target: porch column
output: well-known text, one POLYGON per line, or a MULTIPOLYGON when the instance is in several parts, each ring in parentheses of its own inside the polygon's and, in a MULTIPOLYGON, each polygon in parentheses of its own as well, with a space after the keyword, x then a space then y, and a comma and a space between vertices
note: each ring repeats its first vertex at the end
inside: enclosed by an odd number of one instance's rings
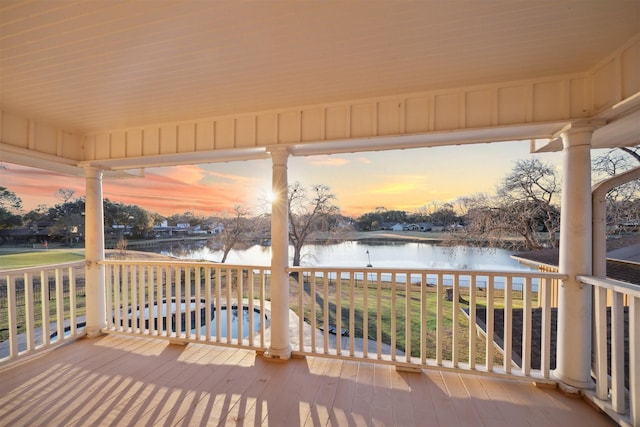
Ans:
POLYGON ((288 359, 291 355, 291 348, 289 338, 289 281, 286 269, 288 265, 288 187, 287 162, 289 154, 286 148, 279 148, 271 151, 272 163, 272 189, 271 248, 272 252, 271 263, 271 336, 270 346, 265 355, 273 358, 288 359))
POLYGON ((591 365, 591 332, 592 296, 591 287, 582 284, 575 279, 577 275, 590 275, 592 271, 592 224, 590 142, 594 127, 590 126, 572 124, 561 132, 563 144, 563 159, 559 267, 559 272, 568 275, 568 279, 562 282, 558 291, 557 328, 557 350, 555 376, 566 391, 589 388, 593 386, 590 373, 591 365))
POLYGON ((102 179, 102 170, 92 167, 85 167, 86 188, 85 211, 85 257, 87 262, 86 273, 86 332, 88 336, 95 337, 101 334, 101 330, 106 327, 105 288, 105 281, 104 266, 97 264, 105 259, 104 250, 104 225, 102 179))

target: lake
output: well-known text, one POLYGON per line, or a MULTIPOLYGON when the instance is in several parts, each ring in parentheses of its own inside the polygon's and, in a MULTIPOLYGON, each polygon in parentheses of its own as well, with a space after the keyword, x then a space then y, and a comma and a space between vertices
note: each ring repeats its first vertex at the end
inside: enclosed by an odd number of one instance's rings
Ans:
MULTIPOLYGON (((301 265, 307 266, 352 267, 361 268, 370 264, 375 268, 453 269, 471 270, 531 271, 511 258, 512 252, 502 249, 494 249, 467 247, 447 247, 421 242, 388 242, 346 241, 334 244, 310 244, 303 247, 301 265)), ((219 262, 222 257, 222 251, 215 251, 206 246, 206 241, 183 244, 177 244, 156 248, 156 252, 187 260, 193 259, 219 262)), ((254 245, 250 248, 230 251, 226 261, 229 264, 269 266, 271 257, 271 250, 269 246, 254 245)), ((290 258, 293 254, 293 250, 290 246, 290 258)))

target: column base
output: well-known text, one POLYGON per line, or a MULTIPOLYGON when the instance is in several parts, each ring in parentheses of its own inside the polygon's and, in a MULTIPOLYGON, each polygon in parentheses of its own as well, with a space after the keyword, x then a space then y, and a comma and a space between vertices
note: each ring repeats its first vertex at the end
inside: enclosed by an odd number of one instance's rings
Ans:
POLYGON ((90 338, 96 338, 102 335, 103 335, 102 328, 97 327, 93 327, 87 326, 85 329, 85 335, 90 338))
POLYGON ((286 360, 290 359, 292 351, 291 346, 289 346, 283 349, 276 349, 271 347, 266 351, 264 352, 263 357, 271 359, 275 359, 286 360))
POLYGON ((564 377, 561 373, 554 369, 551 374, 554 379, 558 380, 558 386, 560 390, 564 393, 568 395, 579 394, 584 390, 590 390, 595 388, 595 382, 591 379, 586 381, 578 380, 573 379, 564 377))

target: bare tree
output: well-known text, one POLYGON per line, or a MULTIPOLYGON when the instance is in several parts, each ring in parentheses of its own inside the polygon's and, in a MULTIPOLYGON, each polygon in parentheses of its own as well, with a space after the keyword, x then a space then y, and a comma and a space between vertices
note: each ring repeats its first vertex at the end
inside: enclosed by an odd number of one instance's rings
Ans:
MULTIPOLYGON (((617 232, 629 225, 637 228, 640 223, 640 180, 635 180, 617 187, 608 192, 606 196, 608 230, 611 232, 617 232)), ((640 166, 640 146, 634 147, 622 147, 610 150, 593 160, 593 177, 596 182, 626 171, 632 168, 640 166)))
POLYGON ((336 197, 326 185, 313 185, 308 192, 299 182, 297 182, 289 186, 288 192, 289 212, 289 239, 294 248, 293 266, 299 266, 300 264, 302 247, 312 233, 323 231, 331 231, 337 224, 333 217, 339 212, 339 208, 333 204, 336 197))
POLYGON ((221 222, 224 230, 220 233, 222 244, 223 256, 220 263, 225 263, 230 251, 242 241, 251 237, 255 230, 256 222, 251 220, 249 217, 249 211, 245 208, 239 205, 236 205, 232 215, 222 217, 221 222))
POLYGON ((523 246, 527 249, 539 249, 548 245, 556 248, 558 241, 556 235, 559 229, 559 211, 554 203, 559 195, 559 188, 554 168, 541 162, 535 158, 518 161, 510 173, 505 176, 498 186, 497 194, 493 196, 482 194, 461 198, 458 202, 466 214, 466 226, 463 232, 449 236, 448 243, 480 243, 492 246, 506 247, 523 246))
POLYGON ((553 247, 558 247, 556 235, 560 225, 558 209, 554 204, 560 192, 560 187, 554 167, 535 158, 517 161, 512 171, 504 179, 498 189, 498 195, 506 205, 511 207, 511 214, 507 217, 511 222, 515 230, 519 230, 519 234, 523 236, 529 247, 537 248, 542 246, 538 235, 538 231, 546 231, 549 244, 553 247))

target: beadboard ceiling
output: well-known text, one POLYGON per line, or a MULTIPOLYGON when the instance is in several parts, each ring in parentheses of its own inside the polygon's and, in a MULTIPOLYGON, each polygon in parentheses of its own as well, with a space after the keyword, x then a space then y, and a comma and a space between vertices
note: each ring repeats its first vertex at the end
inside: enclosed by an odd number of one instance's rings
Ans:
POLYGON ((379 1, 357 2, 331 1, 181 1, 1 1, 0 6, 0 100, 2 109, 76 132, 85 132, 313 104, 368 97, 524 79, 587 71, 640 30, 640 0, 434 1, 379 1))

